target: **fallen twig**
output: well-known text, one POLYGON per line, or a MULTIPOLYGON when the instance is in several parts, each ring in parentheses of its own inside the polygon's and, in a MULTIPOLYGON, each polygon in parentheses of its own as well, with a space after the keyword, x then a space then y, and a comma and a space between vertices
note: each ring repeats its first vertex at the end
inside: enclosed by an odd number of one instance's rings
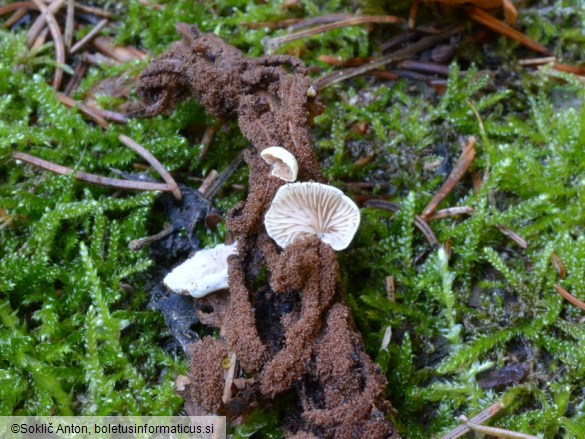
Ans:
POLYGON ((14 153, 11 157, 15 160, 20 160, 40 168, 46 170, 62 175, 68 175, 74 173, 76 179, 85 182, 113 188, 129 190, 144 191, 156 191, 171 192, 174 188, 167 184, 127 180, 115 179, 101 176, 80 171, 75 171, 70 168, 47 161, 25 153, 14 153))
POLYGON ((560 295, 570 303, 584 311, 585 311, 585 302, 582 301, 578 299, 572 295, 570 293, 560 286, 555 284, 554 287, 558 293, 560 295))
POLYGON ((449 194, 464 174, 469 168, 475 156, 475 148, 474 148, 476 140, 474 136, 469 137, 465 146, 451 173, 424 210, 421 216, 426 220, 433 213, 438 206, 449 194))
POLYGON ((182 200, 182 194, 176 182, 169 172, 164 167, 151 153, 142 146, 126 135, 120 134, 118 138, 123 143, 142 157, 152 166, 163 179, 172 189, 171 191, 174 197, 178 200, 182 200))

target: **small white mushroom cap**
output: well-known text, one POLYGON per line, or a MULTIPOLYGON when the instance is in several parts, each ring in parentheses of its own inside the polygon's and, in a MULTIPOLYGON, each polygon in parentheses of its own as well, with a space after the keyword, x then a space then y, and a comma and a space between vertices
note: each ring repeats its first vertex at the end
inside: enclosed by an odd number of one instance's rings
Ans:
POLYGON ((227 257, 236 252, 236 243, 229 245, 220 244, 212 248, 201 250, 171 271, 164 279, 163 282, 171 291, 181 294, 190 295, 196 298, 201 298, 212 292, 228 288, 227 257))
POLYGON ((335 187, 313 182, 305 182, 288 184, 280 187, 265 217, 265 226, 268 234, 279 246, 284 248, 291 243, 300 235, 306 233, 317 235, 324 242, 330 245, 335 250, 342 250, 348 247, 360 223, 360 213, 356 204, 341 191, 335 187))
POLYGON ((272 169, 271 175, 275 176, 287 182, 293 182, 296 180, 298 172, 298 166, 297 161, 293 154, 281 147, 277 146, 273 146, 264 149, 260 154, 264 161, 270 165, 272 169))

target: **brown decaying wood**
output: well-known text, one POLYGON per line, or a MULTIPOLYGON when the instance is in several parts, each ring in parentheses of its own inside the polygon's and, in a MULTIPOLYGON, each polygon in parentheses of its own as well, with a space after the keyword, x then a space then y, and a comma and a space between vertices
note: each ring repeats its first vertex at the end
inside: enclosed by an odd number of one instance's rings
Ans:
POLYGON ((580 309, 584 311, 585 311, 585 302, 582 301, 578 299, 572 295, 570 293, 560 286, 555 284, 554 287, 559 295, 560 295, 569 302, 580 309))
POLYGON ((481 9, 473 7, 467 8, 466 9, 467 14, 475 21, 509 38, 514 40, 528 48, 544 55, 550 55, 550 52, 547 48, 532 40, 523 34, 502 21, 497 19, 488 13, 481 9))
POLYGON ((475 156, 475 144, 476 140, 473 136, 468 138, 466 145, 464 146, 463 150, 452 171, 448 177, 424 210, 421 216, 426 219, 434 212, 439 205, 449 194, 464 174, 469 168, 475 156))
POLYGON ((190 398, 195 404, 215 413, 223 412, 234 420, 246 415, 246 411, 281 393, 289 392, 300 398, 294 413, 303 424, 289 424, 290 433, 320 434, 327 437, 397 438, 385 417, 391 408, 384 395, 385 379, 365 352, 361 338, 352 326, 348 310, 338 289, 336 256, 331 247, 310 236, 296 241, 281 251, 269 237, 263 226, 263 218, 282 181, 271 176, 267 165, 260 156, 261 151, 270 145, 280 145, 294 154, 299 163, 299 181, 322 181, 310 134, 311 118, 321 111, 321 106, 307 92, 311 85, 306 68, 298 59, 282 55, 255 59, 243 57, 242 53, 212 34, 201 33, 197 28, 185 25, 177 27, 184 40, 174 44, 141 73, 138 92, 147 106, 147 114, 167 113, 190 93, 203 104, 207 112, 224 120, 237 120, 240 129, 252 145, 244 154, 250 170, 247 199, 230 211, 226 220, 227 226, 238 240, 237 254, 228 258, 229 304, 221 330, 222 339, 201 341, 192 352, 190 398), (238 388, 235 379, 229 404, 224 403, 225 378, 220 363, 230 352, 235 352, 242 369, 251 379, 238 388), (258 288, 258 273, 266 273, 266 281, 258 288), (315 406, 313 394, 318 395, 323 402, 315 406), (271 309, 271 318, 265 318, 263 309, 271 309))
POLYGON ((85 182, 118 189, 142 191, 157 191, 170 192, 174 189, 167 184, 144 182, 116 179, 101 176, 80 171, 77 172, 70 168, 47 161, 25 153, 14 153, 11 157, 15 160, 20 160, 46 170, 62 175, 68 175, 74 173, 76 179, 85 182))
POLYGON ((176 182, 169 172, 164 167, 149 151, 132 139, 125 135, 120 134, 118 138, 124 144, 132 150, 137 153, 149 163, 170 187, 173 195, 177 200, 181 200, 182 196, 181 192, 176 182))

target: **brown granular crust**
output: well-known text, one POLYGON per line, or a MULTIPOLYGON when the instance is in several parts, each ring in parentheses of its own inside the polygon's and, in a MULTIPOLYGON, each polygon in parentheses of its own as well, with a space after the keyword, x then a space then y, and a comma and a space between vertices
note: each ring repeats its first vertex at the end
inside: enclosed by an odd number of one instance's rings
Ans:
POLYGON ((222 323, 220 340, 203 339, 190 350, 192 360, 189 391, 190 403, 215 413, 226 414, 232 422, 238 421, 253 408, 268 403, 281 395, 293 393, 299 402, 286 419, 287 436, 299 439, 320 438, 398 438, 386 416, 391 408, 385 397, 386 381, 379 369, 366 354, 362 340, 352 324, 349 311, 343 302, 336 279, 338 268, 334 251, 314 236, 305 235, 281 251, 267 234, 263 224, 265 215, 278 189, 284 182, 270 175, 270 169, 258 154, 268 146, 281 146, 290 151, 299 162, 299 181, 321 181, 321 175, 309 132, 312 117, 321 111, 321 106, 308 92, 311 83, 304 66, 298 59, 286 55, 249 59, 214 35, 201 33, 195 26, 177 25, 182 40, 174 44, 142 73, 138 90, 150 114, 170 112, 179 101, 190 95, 203 104, 207 112, 222 119, 235 119, 253 147, 245 152, 245 159, 250 169, 248 197, 228 214, 227 224, 238 240, 237 255, 228 259, 230 297, 222 323), (220 365, 229 352, 235 354, 240 367, 230 379, 220 365))
POLYGON ((228 357, 227 347, 223 341, 207 337, 193 345, 190 352, 192 360, 190 367, 190 376, 191 384, 189 387, 189 394, 191 398, 195 403, 211 413, 219 413, 222 408, 222 398, 225 380, 224 377, 225 370, 221 363, 228 357))
POLYGON ((250 294, 245 284, 242 269, 241 257, 232 255, 229 259, 229 267, 228 271, 230 290, 230 300, 226 317, 222 331, 231 350, 237 353, 237 359, 245 370, 254 373, 259 371, 267 360, 268 356, 267 350, 260 339, 255 324, 254 309, 249 299, 250 294))
POLYGON ((271 274, 271 286, 275 292, 284 291, 292 288, 302 290, 301 299, 301 310, 297 318, 292 318, 288 314, 282 317, 285 323, 285 335, 284 348, 267 363, 260 377, 262 394, 273 397, 287 390, 303 376, 311 359, 315 340, 321 328, 322 316, 329 306, 335 294, 337 265, 334 252, 330 246, 323 243, 314 235, 307 235, 288 246, 269 267, 271 274))

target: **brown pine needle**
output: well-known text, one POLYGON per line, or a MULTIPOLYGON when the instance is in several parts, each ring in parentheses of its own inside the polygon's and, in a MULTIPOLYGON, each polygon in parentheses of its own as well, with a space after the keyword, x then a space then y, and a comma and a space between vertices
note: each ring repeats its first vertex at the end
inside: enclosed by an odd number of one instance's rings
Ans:
POLYGON ((128 246, 131 251, 136 251, 154 242, 164 238, 169 235, 174 231, 174 227, 166 222, 163 229, 163 230, 158 233, 154 235, 136 239, 131 241, 128 246))
POLYGON ((44 15, 55 45, 56 58, 57 64, 55 68, 55 72, 53 82, 53 86, 57 91, 61 84, 63 76, 63 70, 61 66, 65 64, 65 51, 61 31, 53 14, 44 4, 41 0, 32 0, 36 6, 41 12, 44 15))
POLYGON ((536 52, 546 55, 550 55, 550 51, 546 48, 510 26, 504 22, 497 19, 493 16, 481 9, 473 7, 465 9, 471 19, 487 27, 492 30, 513 40, 536 52))
POLYGON ((164 167, 149 151, 129 137, 121 134, 118 139, 132 150, 137 153, 149 163, 170 187, 173 195, 177 200, 181 200, 182 196, 181 192, 176 182, 168 171, 164 167))
POLYGON ((65 47, 69 50, 71 49, 72 45, 74 26, 74 20, 75 6, 73 0, 67 0, 67 12, 65 26, 64 37, 64 41, 65 47))
POLYGON ((487 435, 496 437, 504 439, 539 439, 538 437, 527 434, 512 431, 500 428, 484 426, 467 420, 464 416, 463 422, 470 428, 470 429, 487 435))
POLYGON ((57 93, 57 99, 68 108, 72 108, 77 107, 80 112, 92 120, 98 125, 104 129, 108 129, 109 124, 105 118, 99 113, 99 110, 78 102, 65 94, 57 93))
POLYGON ((334 29, 364 24, 381 23, 388 23, 392 24, 401 23, 405 20, 398 17, 390 15, 383 16, 357 16, 345 18, 334 22, 320 25, 304 30, 289 34, 284 36, 272 38, 266 41, 265 46, 269 51, 273 50, 282 44, 293 41, 305 38, 329 31, 334 29))
MULTIPOLYGON (((45 26, 46 22, 46 16, 41 13, 36 19, 28 30, 26 39, 25 43, 28 47, 32 46, 34 42, 45 26)), ((53 2, 48 5, 48 10, 53 14, 59 11, 65 2, 65 0, 58 0, 53 2)))
POLYGON ((117 179, 101 176, 80 171, 77 172, 70 168, 47 161, 25 153, 14 153, 11 157, 15 160, 19 160, 33 165, 42 169, 47 170, 60 175, 68 175, 74 173, 77 180, 85 182, 118 189, 142 191, 155 191, 172 192, 173 188, 167 184, 117 179))
POLYGON ((11 17, 10 17, 3 23, 3 27, 7 29, 11 27, 27 14, 27 10, 23 8, 16 10, 11 17))
POLYGON ((95 37, 96 37, 101 30, 105 27, 108 22, 108 19, 103 19, 97 23, 91 31, 80 40, 71 47, 70 53, 73 54, 80 50, 82 48, 95 37))
POLYGON ((497 225, 498 230, 517 244, 522 248, 524 249, 528 248, 528 242, 523 238, 515 232, 509 228, 501 225, 497 225))
POLYGON ((101 35, 95 37, 93 40, 93 44, 95 48, 104 54, 118 61, 123 63, 137 59, 142 60, 146 58, 146 54, 143 52, 131 46, 123 47, 114 45, 112 39, 105 36, 101 35))
MULTIPOLYGON (((415 215, 414 224, 423 234, 433 249, 438 247, 438 241, 432 230, 426 221, 421 216, 415 215)), ((400 204, 377 199, 373 199, 365 202, 364 205, 366 206, 373 207, 393 212, 398 212, 401 208, 400 204)))
POLYGON ((467 143, 464 148, 452 171, 443 184, 424 210, 421 216, 427 220, 443 200, 447 197, 469 168, 475 156, 475 148, 476 138, 472 136, 468 138, 467 143))
POLYGON ((75 8, 81 12, 98 17, 105 18, 111 18, 113 15, 113 13, 103 9, 97 7, 91 6, 86 5, 75 1, 75 8))
POLYGON ((205 178, 202 183, 198 189, 198 191, 202 193, 205 197, 207 195, 206 194, 212 186, 213 182, 218 178, 219 174, 215 169, 212 169, 205 178))
MULTIPOLYGON (((490 419, 503 409, 502 403, 497 402, 481 412, 477 415, 473 417, 470 421, 475 424, 481 424, 485 422, 490 419)), ((470 428, 466 425, 461 425, 456 428, 447 434, 440 439, 456 439, 462 436, 470 431, 470 428)))
POLYGON ((584 311, 585 311, 585 302, 582 301, 578 299, 572 295, 563 288, 560 286, 555 284, 554 287, 558 293, 560 295, 570 303, 584 311))
POLYGON ((32 2, 19 2, 0 7, 0 15, 2 15, 21 9, 33 10, 38 9, 44 16, 55 44, 57 66, 55 68, 55 73, 53 83, 53 87, 57 90, 60 86, 64 72, 60 66, 65 64, 65 52, 61 32, 59 27, 54 17, 49 8, 47 8, 41 0, 32 0, 32 2))
POLYGON ((404 60, 422 51, 435 46, 440 42, 456 34, 461 32, 465 29, 465 25, 455 25, 442 30, 438 35, 431 35, 411 44, 407 47, 382 57, 370 63, 354 68, 335 71, 319 78, 313 83, 314 87, 319 90, 336 83, 356 76, 361 75, 384 66, 391 63, 404 60))
POLYGON ((427 221, 432 221, 442 219, 449 217, 463 215, 473 215, 474 209, 470 207, 466 206, 459 207, 454 207, 442 209, 432 214, 427 217, 427 221))
POLYGON ((218 124, 214 124, 207 127, 204 132, 201 142, 202 146, 202 148, 199 154, 199 157, 202 158, 204 157, 208 150, 214 135, 218 128, 218 124))

